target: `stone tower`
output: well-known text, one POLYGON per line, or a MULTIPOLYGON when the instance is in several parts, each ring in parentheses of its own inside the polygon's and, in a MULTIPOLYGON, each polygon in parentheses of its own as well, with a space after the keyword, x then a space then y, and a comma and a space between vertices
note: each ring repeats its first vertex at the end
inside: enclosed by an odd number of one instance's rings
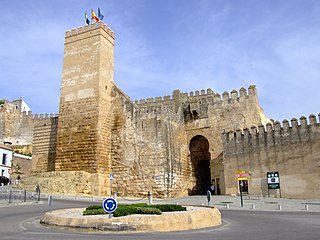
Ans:
POLYGON ((62 76, 58 126, 55 171, 83 171, 91 174, 91 178, 93 187, 93 194, 106 194, 108 190, 108 175, 111 169, 111 91, 114 75, 114 33, 102 22, 101 22, 69 31, 66 32, 65 39, 64 59, 62 76))

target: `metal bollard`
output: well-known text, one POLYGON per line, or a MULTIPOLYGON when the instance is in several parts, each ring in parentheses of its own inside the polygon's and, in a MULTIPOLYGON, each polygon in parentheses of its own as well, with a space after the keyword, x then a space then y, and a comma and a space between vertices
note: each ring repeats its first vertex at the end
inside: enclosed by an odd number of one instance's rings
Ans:
POLYGON ((24 190, 24 202, 26 202, 26 194, 27 196, 26 190, 24 190))
POLYGON ((255 204, 252 204, 252 209, 255 209, 255 204))
POLYGON ((40 202, 41 198, 41 191, 39 187, 38 194, 37 202, 40 202))
POLYGON ((282 210, 282 207, 279 203, 278 208, 278 210, 282 210))
POLYGON ((63 195, 62 197, 62 192, 60 195, 60 199, 62 199, 63 195))
POLYGON ((149 190, 148 192, 148 203, 149 205, 153 204, 152 194, 149 190))
POLYGON ((11 198, 12 200, 12 191, 10 191, 9 194, 9 203, 13 202, 12 201, 11 198))
POLYGON ((92 196, 92 202, 96 201, 95 200, 94 196, 93 198, 92 196))
POLYGON ((230 208, 229 204, 226 204, 226 209, 229 209, 230 208))
POLYGON ((309 209, 308 204, 305 205, 305 210, 308 211, 309 209))

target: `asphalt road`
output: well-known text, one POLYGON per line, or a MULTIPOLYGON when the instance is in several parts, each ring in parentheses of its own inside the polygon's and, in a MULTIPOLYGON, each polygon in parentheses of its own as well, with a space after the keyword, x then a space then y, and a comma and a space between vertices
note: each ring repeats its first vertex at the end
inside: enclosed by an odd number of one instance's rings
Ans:
MULTIPOLYGON (((198 230, 166 233, 132 233, 128 234, 122 233, 99 233, 93 232, 89 233, 76 230, 70 230, 45 227, 39 224, 40 217, 49 210, 46 201, 44 204, 22 205, 18 206, 0 207, 0 239, 7 240, 11 239, 18 240, 41 239, 107 239, 127 240, 144 239, 180 239, 189 240, 193 239, 202 240, 206 239, 214 240, 218 239, 229 240, 237 240, 241 239, 250 240, 262 239, 271 240, 290 240, 300 239, 308 240, 315 239, 320 239, 320 213, 302 212, 287 212, 275 211, 271 212, 263 211, 225 210, 221 210, 223 222, 222 226, 214 228, 198 230)), ((93 203, 83 202, 76 200, 72 201, 68 200, 54 199, 52 208, 56 209, 88 206, 93 203)))

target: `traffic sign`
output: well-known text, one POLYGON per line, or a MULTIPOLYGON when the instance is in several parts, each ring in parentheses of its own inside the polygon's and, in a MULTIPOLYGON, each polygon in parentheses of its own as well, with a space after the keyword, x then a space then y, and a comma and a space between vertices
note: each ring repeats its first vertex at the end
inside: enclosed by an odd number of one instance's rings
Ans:
POLYGON ((117 208, 117 201, 113 198, 109 197, 111 198, 107 198, 104 200, 102 205, 105 212, 110 213, 114 212, 117 208))

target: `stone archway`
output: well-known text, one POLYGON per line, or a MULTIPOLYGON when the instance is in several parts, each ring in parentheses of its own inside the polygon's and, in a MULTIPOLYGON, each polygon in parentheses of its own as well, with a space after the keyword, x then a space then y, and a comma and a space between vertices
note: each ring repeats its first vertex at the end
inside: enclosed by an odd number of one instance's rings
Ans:
POLYGON ((196 180, 196 184, 192 190, 191 194, 206 194, 207 191, 210 190, 211 175, 210 172, 210 161, 209 142, 204 136, 198 135, 194 137, 193 137, 190 142, 190 154, 191 152, 190 158, 192 163, 193 169, 193 173, 195 177, 196 180))

